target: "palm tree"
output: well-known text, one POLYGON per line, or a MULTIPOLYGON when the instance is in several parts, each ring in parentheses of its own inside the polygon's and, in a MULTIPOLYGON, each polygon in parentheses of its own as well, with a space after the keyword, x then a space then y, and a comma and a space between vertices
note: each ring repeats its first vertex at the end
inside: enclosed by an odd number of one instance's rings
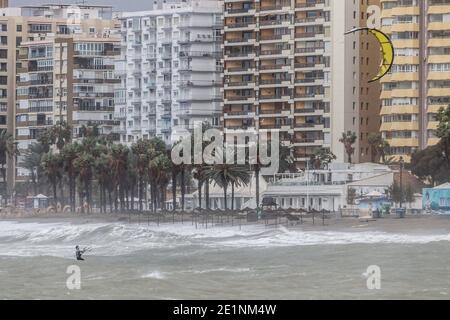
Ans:
POLYGON ((33 143, 28 146, 28 148, 25 152, 23 160, 21 165, 29 171, 31 176, 31 183, 32 181, 34 195, 37 195, 38 191, 37 190, 37 184, 42 170, 41 166, 42 158, 45 153, 45 149, 43 145, 39 143, 33 143))
POLYGON ((148 141, 150 146, 149 151, 149 159, 148 163, 149 173, 149 177, 151 189, 152 203, 152 207, 155 211, 158 207, 158 199, 161 200, 160 194, 158 191, 158 187, 161 187, 161 183, 166 180, 166 176, 160 171, 168 171, 170 168, 170 161, 167 155, 167 151, 165 143, 161 139, 157 138, 154 138, 148 141))
POLYGON ((50 128, 53 132, 54 142, 58 150, 62 150, 64 146, 70 142, 72 137, 72 128, 66 123, 68 122, 63 122, 59 124, 52 127, 50 128))
POLYGON ((196 165, 194 168, 193 175, 193 177, 196 181, 197 179, 198 198, 198 207, 201 208, 202 208, 202 188, 204 181, 204 174, 203 165, 196 165))
POLYGON ((383 138, 380 133, 370 133, 368 138, 368 142, 371 148, 371 162, 375 163, 377 158, 375 157, 380 156, 382 160, 382 162, 386 164, 386 154, 388 151, 389 147, 390 147, 388 142, 384 139, 383 138))
POLYGON ((56 208, 58 202, 57 199, 57 185, 61 177, 62 159, 59 154, 55 154, 51 151, 47 152, 42 158, 42 167, 47 177, 52 186, 53 192, 54 204, 56 208))
POLYGON ((179 171, 179 166, 175 165, 172 161, 170 169, 171 173, 172 194, 172 209, 174 213, 176 209, 177 199, 176 195, 177 185, 177 178, 179 171))
POLYGON ((216 165, 208 166, 205 170, 205 177, 214 181, 215 185, 219 185, 223 189, 224 195, 224 209, 227 210, 228 209, 227 200, 227 189, 230 184, 239 185, 241 184, 248 185, 250 179, 248 170, 248 166, 225 164, 216 165))
POLYGON ((353 156, 355 150, 353 146, 356 142, 357 138, 357 136, 355 132, 348 131, 345 133, 343 133, 341 139, 338 141, 340 142, 344 145, 345 151, 347 155, 348 163, 352 163, 352 154, 353 156))
POLYGON ((382 137, 380 133, 370 133, 368 137, 368 143, 370 147, 371 151, 371 162, 374 163, 376 162, 376 158, 378 154, 380 144, 382 143, 382 137))
POLYGON ((121 144, 118 144, 111 147, 110 167, 112 172, 113 178, 114 189, 116 193, 115 198, 115 208, 117 211, 117 199, 120 198, 121 205, 121 209, 123 209, 124 195, 124 190, 126 179, 127 172, 128 168, 128 160, 129 148, 121 144), (117 195, 117 190, 118 188, 119 197, 117 195))
POLYGON ((145 184, 146 184, 148 173, 148 169, 150 158, 152 152, 152 144, 147 140, 143 140, 139 140, 131 146, 131 150, 134 157, 138 182, 138 187, 139 209, 142 213, 143 209, 143 204, 142 202, 144 194, 144 190, 146 190, 145 184))
MULTIPOLYGON (((149 163, 149 172, 151 179, 151 184, 152 206, 155 211, 158 208, 158 199, 160 204, 162 204, 165 200, 165 190, 167 186, 168 181, 168 177, 167 172, 170 167, 170 161, 166 154, 166 153, 159 152, 156 156, 152 157, 149 163)), ((163 207, 161 205, 159 207, 163 207)))
POLYGON ((78 171, 79 181, 79 191, 81 206, 84 212, 84 200, 86 200, 88 210, 88 214, 90 212, 91 204, 91 182, 93 175, 93 168, 95 159, 91 153, 84 152, 80 155, 74 161, 74 168, 78 171))
POLYGON ((76 170, 74 164, 74 162, 81 153, 82 151, 82 146, 77 142, 73 142, 75 143, 66 144, 62 149, 60 153, 62 158, 64 171, 68 175, 69 197, 69 201, 72 211, 75 211, 76 203, 76 170))
POLYGON ((247 186, 250 184, 251 176, 248 171, 248 167, 246 166, 239 166, 243 173, 243 174, 237 177, 237 179, 230 181, 231 185, 231 198, 232 196, 231 203, 231 210, 235 209, 234 205, 235 201, 235 187, 247 186))
MULTIPOLYGON (((292 154, 292 147, 283 144, 279 141, 278 150, 279 164, 278 173, 297 171, 292 154)), ((255 162, 250 164, 251 169, 254 173, 255 177, 255 194, 256 204, 259 209, 260 203, 260 174, 263 167, 259 157, 260 149, 258 144, 257 149, 257 158, 255 162)), ((249 150, 250 149, 246 148, 246 158, 250 160, 249 157, 249 150)), ((271 148, 272 144, 270 143, 268 146, 268 153, 272 154, 271 153, 271 148)))
POLYGON ((99 157, 95 158, 94 163, 94 171, 98 182, 100 195, 100 202, 99 200, 100 211, 106 213, 106 192, 107 186, 110 180, 110 175, 109 158, 107 153, 102 153, 99 157))
POLYGON ((441 139, 439 144, 442 145, 443 155, 446 161, 447 165, 447 169, 450 170, 450 104, 445 108, 440 108, 440 109, 436 116, 436 121, 438 121, 438 126, 436 132, 436 136, 441 139))
POLYGON ((0 156, 1 174, 3 179, 4 185, 4 195, 5 207, 7 203, 7 198, 8 194, 6 176, 6 170, 5 166, 9 160, 10 163, 15 156, 19 154, 17 147, 17 144, 14 140, 13 135, 4 130, 0 130, 0 156))
POLYGON ((384 138, 379 146, 379 151, 383 164, 385 164, 385 165, 389 164, 393 161, 394 157, 388 158, 390 159, 386 158, 386 157, 389 152, 390 146, 389 142, 386 140, 384 138))
POLYGON ((311 156, 311 160, 310 160, 312 164, 315 169, 319 169, 328 166, 332 161, 336 160, 336 156, 333 154, 329 148, 317 148, 311 156))
MULTIPOLYGON (((134 152, 130 152, 128 157, 127 174, 127 190, 129 191, 130 205, 131 206, 126 209, 133 211, 134 209, 134 203, 136 186, 138 183, 138 178, 137 161, 136 156, 132 153, 134 152)), ((127 193, 127 199, 128 197, 128 191, 127 193)), ((111 174, 110 176, 110 181, 111 179, 111 174)))

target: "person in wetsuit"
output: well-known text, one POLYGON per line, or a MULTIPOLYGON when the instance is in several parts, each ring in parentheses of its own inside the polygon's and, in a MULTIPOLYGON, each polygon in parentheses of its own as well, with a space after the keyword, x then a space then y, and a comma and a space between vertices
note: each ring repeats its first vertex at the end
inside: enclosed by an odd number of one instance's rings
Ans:
POLYGON ((83 257, 81 256, 84 254, 85 250, 81 250, 78 245, 75 247, 76 251, 76 259, 79 260, 84 261, 83 257))

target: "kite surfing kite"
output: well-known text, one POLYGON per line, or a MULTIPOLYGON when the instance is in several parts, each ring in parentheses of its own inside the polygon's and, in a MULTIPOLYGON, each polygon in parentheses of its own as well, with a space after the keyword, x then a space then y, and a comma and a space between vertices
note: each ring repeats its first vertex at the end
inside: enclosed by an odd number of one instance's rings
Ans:
POLYGON ((390 71, 393 64, 394 58, 394 48, 392 42, 388 36, 380 30, 371 28, 355 28, 345 33, 345 35, 361 31, 367 31, 374 35, 378 41, 380 45, 380 51, 382 55, 382 59, 379 71, 377 75, 369 81, 369 83, 374 82, 379 80, 383 77, 390 71))

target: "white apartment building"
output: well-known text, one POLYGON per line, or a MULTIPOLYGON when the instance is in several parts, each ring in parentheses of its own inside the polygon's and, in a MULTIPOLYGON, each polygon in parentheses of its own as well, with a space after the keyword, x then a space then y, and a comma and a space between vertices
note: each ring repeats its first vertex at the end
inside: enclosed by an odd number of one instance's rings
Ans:
POLYGON ((117 128, 122 143, 131 143, 141 138, 145 139, 156 136, 160 137, 167 143, 173 143, 186 134, 187 130, 192 129, 195 123, 207 121, 213 125, 218 125, 221 114, 221 78, 220 51, 222 20, 222 8, 219 1, 209 0, 193 0, 176 3, 164 3, 162 8, 148 11, 122 13, 117 17, 121 21, 122 47, 121 57, 116 64, 116 71, 121 80, 115 94, 115 116, 120 122, 120 128, 117 128))

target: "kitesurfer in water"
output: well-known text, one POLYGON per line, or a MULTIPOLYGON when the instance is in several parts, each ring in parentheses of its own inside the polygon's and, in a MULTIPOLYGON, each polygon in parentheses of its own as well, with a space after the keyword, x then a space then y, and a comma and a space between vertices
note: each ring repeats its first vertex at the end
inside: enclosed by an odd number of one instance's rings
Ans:
POLYGON ((80 261, 84 261, 84 258, 82 256, 86 251, 86 249, 81 250, 78 245, 75 247, 76 251, 76 259, 80 261))

